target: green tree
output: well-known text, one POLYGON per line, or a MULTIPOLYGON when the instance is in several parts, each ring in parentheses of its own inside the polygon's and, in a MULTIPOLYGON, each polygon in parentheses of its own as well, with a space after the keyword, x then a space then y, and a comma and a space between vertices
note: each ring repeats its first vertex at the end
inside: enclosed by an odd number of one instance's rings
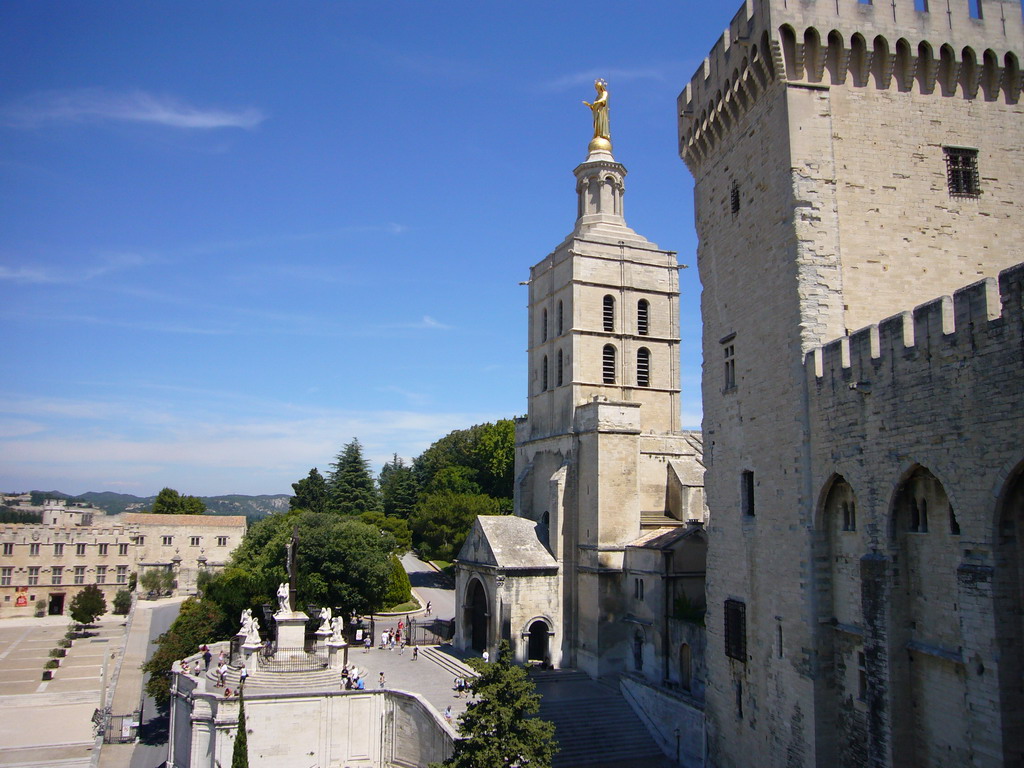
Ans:
POLYGON ((150 511, 155 514, 204 514, 206 510, 206 504, 198 497, 180 494, 177 490, 165 486, 157 495, 150 511))
POLYGON ((106 601, 102 592, 97 585, 88 585, 74 596, 69 607, 69 614, 73 621, 82 625, 92 624, 97 618, 105 613, 107 609, 106 601))
POLYGON ((390 557, 390 574, 387 593, 385 599, 385 608, 392 608, 412 600, 411 584, 408 576, 400 560, 395 554, 390 557))
POLYGON ((233 746, 232 755, 231 768, 249 768, 247 748, 247 730, 244 703, 244 686, 239 691, 239 712, 236 736, 233 746))
POLYGON ((391 462, 384 464, 379 476, 379 482, 383 511, 386 516, 407 519, 411 516, 418 499, 418 486, 412 468, 404 463, 403 459, 395 453, 391 462))
POLYGON ((496 422, 484 424, 474 449, 475 457, 480 473, 480 482, 485 493, 497 498, 512 498, 514 481, 515 437, 515 425, 511 419, 503 419, 496 422))
POLYGON ((375 483, 370 471, 369 462, 363 457, 361 444, 355 438, 345 446, 331 465, 332 469, 328 483, 330 511, 348 515, 357 515, 369 511, 379 511, 380 501, 375 483))
POLYGON ((292 484, 294 494, 289 502, 291 509, 302 509, 314 512, 323 512, 328 511, 328 489, 327 482, 315 466, 310 471, 307 477, 292 484))
POLYGON ((173 663, 197 652, 200 645, 213 642, 220 636, 220 629, 224 622, 224 614, 217 604, 210 600, 189 597, 182 605, 178 616, 167 631, 160 635, 156 652, 141 668, 150 675, 145 687, 146 693, 154 698, 159 706, 166 706, 169 701, 169 682, 173 663))
POLYGON ((113 600, 113 613, 116 615, 127 615, 131 606, 131 592, 125 588, 117 591, 113 600))
POLYGON ((464 737, 455 742, 453 755, 441 764, 433 764, 431 768, 550 768, 552 759, 558 748, 554 737, 555 728, 552 723, 531 717, 539 710, 540 699, 524 668, 514 663, 508 641, 503 640, 499 646, 497 660, 487 665, 477 658, 468 661, 480 675, 470 683, 469 687, 474 699, 458 719, 460 734, 464 737))
POLYGON ((450 465, 439 470, 432 478, 425 490, 427 494, 447 493, 468 494, 482 494, 482 487, 474 481, 478 473, 476 469, 461 465, 450 465))
POLYGON ((421 500, 410 522, 412 529, 414 542, 430 559, 452 560, 461 548, 476 517, 482 515, 496 515, 501 513, 500 502, 484 494, 461 494, 444 492, 425 495, 421 500))
POLYGON ((373 511, 364 513, 357 518, 361 522, 387 532, 395 538, 395 553, 403 554, 412 548, 412 535, 408 520, 397 517, 389 517, 382 513, 373 511))

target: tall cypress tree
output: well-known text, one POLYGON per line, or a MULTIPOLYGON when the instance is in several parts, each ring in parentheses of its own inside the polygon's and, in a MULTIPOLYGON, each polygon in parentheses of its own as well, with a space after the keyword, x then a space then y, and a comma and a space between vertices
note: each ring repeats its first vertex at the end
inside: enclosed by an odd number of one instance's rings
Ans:
POLYGON ((384 464, 379 477, 379 484, 383 507, 383 511, 385 515, 407 519, 413 514, 418 498, 418 488, 415 477, 411 467, 405 464, 402 458, 394 453, 392 461, 384 464))
POLYGON ((247 743, 246 722, 244 706, 244 688, 239 688, 239 714, 237 732, 233 747, 231 768, 249 768, 247 749, 247 743))
POLYGON ((380 511, 380 498, 367 460, 363 457, 361 443, 355 438, 344 446, 331 465, 331 472, 328 484, 330 511, 348 515, 358 515, 368 511, 380 511))

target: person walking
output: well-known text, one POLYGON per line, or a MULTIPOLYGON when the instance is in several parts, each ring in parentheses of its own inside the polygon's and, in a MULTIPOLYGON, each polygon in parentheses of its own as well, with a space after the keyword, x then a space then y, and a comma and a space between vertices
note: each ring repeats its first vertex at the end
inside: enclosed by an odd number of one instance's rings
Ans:
POLYGON ((428 600, 426 604, 425 611, 425 615, 429 616, 431 614, 431 610, 432 602, 428 600))
POLYGON ((418 659, 418 646, 414 646, 413 649, 412 653, 411 660, 414 661, 418 659))
POLYGON ((209 649, 207 645, 203 644, 205 645, 201 646, 202 656, 205 666, 205 670, 209 671, 212 658, 212 654, 209 649))
POLYGON ((386 685, 385 675, 383 671, 379 675, 379 681, 378 681, 380 689, 384 689, 386 685))
POLYGON ((371 639, 369 634, 366 634, 364 638, 364 653, 368 653, 370 649, 371 645, 371 639))
POLYGON ((452 708, 449 704, 444 711, 444 717, 447 723, 451 724, 452 720, 452 708))

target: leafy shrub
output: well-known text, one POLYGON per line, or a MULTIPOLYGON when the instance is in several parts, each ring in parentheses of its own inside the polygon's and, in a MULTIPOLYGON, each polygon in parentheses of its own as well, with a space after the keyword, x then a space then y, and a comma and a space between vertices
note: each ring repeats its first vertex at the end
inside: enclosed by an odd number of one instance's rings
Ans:
POLYGON ((122 589, 117 592, 113 600, 113 613, 117 615, 127 615, 131 606, 131 591, 122 589))
POLYGON ((56 659, 49 659, 44 665, 44 669, 54 669, 59 667, 59 661, 56 659))

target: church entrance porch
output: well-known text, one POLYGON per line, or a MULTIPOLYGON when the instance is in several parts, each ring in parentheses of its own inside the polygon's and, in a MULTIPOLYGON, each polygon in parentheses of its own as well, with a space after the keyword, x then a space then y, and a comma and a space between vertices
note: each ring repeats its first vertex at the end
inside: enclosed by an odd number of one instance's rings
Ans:
POLYGON ((545 621, 539 619, 531 623, 528 631, 527 650, 527 660, 545 663, 549 663, 549 639, 550 631, 548 625, 545 621))
POLYGON ((470 630, 470 646, 474 651, 483 652, 488 646, 488 621, 487 598, 484 588, 479 580, 473 579, 470 585, 466 608, 465 624, 470 630))

